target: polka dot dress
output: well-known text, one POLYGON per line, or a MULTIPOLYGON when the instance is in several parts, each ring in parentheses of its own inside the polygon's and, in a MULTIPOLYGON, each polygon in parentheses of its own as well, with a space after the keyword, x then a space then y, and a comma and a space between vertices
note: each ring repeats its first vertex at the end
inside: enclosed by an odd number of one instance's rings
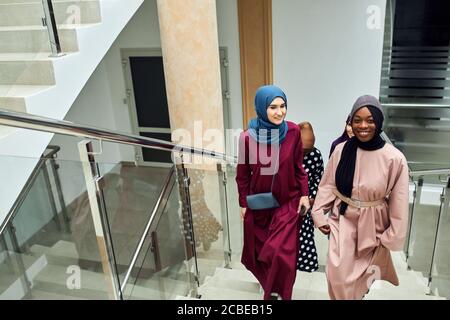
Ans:
POLYGON ((308 272, 312 272, 317 271, 318 267, 318 260, 314 238, 314 225, 311 216, 309 211, 302 225, 299 240, 299 254, 297 264, 297 269, 301 271, 308 272))
MULTIPOLYGON (((309 210, 302 224, 299 236, 299 252, 297 264, 297 268, 299 271, 310 272, 318 271, 318 258, 314 238, 314 225, 309 210)), ((315 199, 319 184, 324 171, 322 155, 318 149, 314 148, 310 153, 304 155, 303 166, 308 175, 308 182, 310 197, 315 199)))

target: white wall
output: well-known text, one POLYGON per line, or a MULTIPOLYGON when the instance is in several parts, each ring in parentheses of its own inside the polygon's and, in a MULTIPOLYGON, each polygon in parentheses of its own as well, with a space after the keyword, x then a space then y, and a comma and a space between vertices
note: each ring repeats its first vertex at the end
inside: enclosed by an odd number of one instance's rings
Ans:
MULTIPOLYGON (((80 124, 102 128, 115 129, 114 111, 112 109, 110 89, 108 85, 108 78, 104 62, 101 62, 88 81, 75 101, 72 107, 66 115, 65 120, 80 124)), ((59 173, 63 192, 66 204, 69 204, 75 199, 81 195, 86 189, 78 148, 78 142, 85 139, 59 135, 55 135, 49 145, 56 145, 62 147, 58 155, 58 163, 60 167, 59 173)), ((114 166, 121 161, 119 146, 116 144, 104 142, 101 147, 102 151, 101 155, 96 155, 96 159, 99 163, 101 173, 104 174, 111 170, 114 166)), ((100 150, 100 145, 97 141, 93 141, 93 147, 96 152, 100 150)))
MULTIPOLYGON (((104 61, 108 75, 108 85, 110 89, 112 108, 114 112, 116 121, 116 130, 132 133, 130 116, 128 104, 124 103, 124 99, 126 99, 126 92, 124 76, 121 59, 121 49, 141 49, 145 48, 154 49, 158 49, 161 47, 159 27, 157 12, 156 0, 145 0, 144 3, 130 22, 124 29, 116 40, 111 48, 105 56, 104 61)), ((120 146, 121 157, 125 161, 134 161, 134 148, 126 146, 120 146)))
MULTIPOLYGON (((112 109, 111 94, 108 84, 108 77, 103 60, 96 69, 84 87, 67 114, 65 120, 80 124, 102 128, 115 129, 116 126, 114 116, 114 110, 112 109)), ((61 151, 58 158, 66 160, 74 160, 79 161, 80 157, 78 151, 77 142, 83 139, 60 135, 55 135, 49 144, 61 146, 61 151)), ((99 161, 103 162, 118 163, 121 159, 117 144, 103 143, 103 153, 95 158, 99 161)), ((98 144, 94 142, 94 148, 98 150, 98 144)))
MULTIPOLYGON (((121 49, 160 49, 161 45, 156 0, 145 0, 144 3, 130 22, 124 29, 114 43, 103 60, 107 75, 111 103, 117 131, 132 132, 128 105, 124 102, 126 90, 121 60, 121 49)), ((217 0, 219 46, 227 48, 229 61, 230 102, 231 128, 242 128, 242 106, 240 73, 239 42, 237 12, 237 0, 217 0)), ((134 152, 133 148, 124 146, 119 148, 122 160, 127 161, 134 161, 134 152)))
MULTIPOLYGON (((156 0, 146 0, 117 38, 79 95, 65 119, 72 122, 131 133, 132 131, 129 109, 126 99, 126 90, 121 57, 121 49, 160 49, 161 45, 156 0)), ((227 47, 229 63, 230 106, 231 128, 242 128, 242 119, 239 44, 237 12, 237 0, 217 0, 219 43, 221 47, 227 47)), ((64 170, 61 169, 64 192, 68 203, 74 199, 83 191, 82 184, 77 173, 81 169, 69 160, 78 161, 79 157, 76 143, 80 140, 62 136, 55 136, 51 143, 62 147, 59 157, 65 165, 64 170)), ((116 163, 122 161, 134 161, 134 147, 105 143, 102 155, 95 157, 99 162, 108 163, 116 163)), ((94 142, 94 146, 97 150, 98 144, 94 142)))
POLYGON ((216 0, 218 27, 219 45, 228 49, 229 71, 230 103, 230 128, 237 129, 242 127, 243 116, 242 115, 242 98, 241 85, 240 62, 239 28, 238 26, 237 0, 216 0))
POLYGON ((314 128, 316 136, 316 145, 327 159, 331 142, 343 132, 345 120, 354 102, 358 96, 365 94, 379 95, 384 27, 385 0, 273 0, 273 34, 274 82, 286 91, 288 99, 288 119, 295 122, 310 121, 314 128), (367 21, 370 15, 365 12, 370 5, 379 6, 381 13, 379 29, 368 30, 367 21))

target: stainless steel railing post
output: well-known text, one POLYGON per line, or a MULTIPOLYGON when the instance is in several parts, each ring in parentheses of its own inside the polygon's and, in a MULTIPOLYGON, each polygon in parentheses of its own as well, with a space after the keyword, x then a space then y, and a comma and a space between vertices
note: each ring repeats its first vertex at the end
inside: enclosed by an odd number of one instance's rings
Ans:
POLYGON ((415 189, 413 195, 413 202, 411 208, 409 220, 408 232, 407 237, 407 245, 405 255, 408 262, 411 242, 411 235, 413 226, 414 212, 419 208, 420 204, 421 195, 423 186, 424 179, 421 175, 418 180, 417 185, 415 182, 415 189))
POLYGON ((45 163, 42 168, 43 176, 47 191, 48 199, 49 197, 49 202, 53 216, 53 219, 58 230, 60 231, 62 230, 61 225, 59 218, 58 213, 56 206, 55 198, 53 193, 51 184, 49 174, 46 163, 45 163))
POLYGON ((60 178, 58 170, 59 170, 59 165, 56 163, 55 156, 52 156, 50 163, 54 180, 57 194, 60 206, 66 232, 70 233, 70 219, 67 211, 66 204, 62 190, 62 187, 60 178))
POLYGON ((43 19, 43 24, 47 27, 51 49, 51 57, 59 57, 63 55, 59 38, 56 20, 55 18, 52 0, 42 0, 42 3, 45 17, 43 19))
POLYGON ((428 281, 429 279, 429 285, 430 289, 433 276, 433 269, 435 264, 436 252, 437 247, 439 244, 439 232, 442 228, 441 225, 446 219, 449 211, 450 197, 450 177, 448 177, 447 182, 443 189, 440 200, 441 202, 436 230, 431 261, 431 265, 430 267, 428 281))
POLYGON ((176 162, 177 174, 182 205, 182 214, 183 226, 185 237, 186 247, 186 251, 188 274, 191 286, 191 291, 190 295, 193 297, 198 297, 198 288, 200 284, 200 275, 198 266, 196 246, 194 226, 194 220, 192 211, 190 191, 189 188, 190 184, 190 180, 187 169, 183 160, 183 154, 180 152, 180 158, 176 162), (194 272, 194 277, 192 280, 192 269, 194 272))
POLYGON ((108 221, 107 219, 104 199, 101 184, 103 180, 99 173, 99 169, 94 157, 93 152, 92 142, 86 140, 79 142, 78 146, 84 174, 94 227, 102 265, 108 292, 110 298, 117 300, 123 299, 122 293, 120 289, 120 283, 118 277, 117 269, 108 221))
POLYGON ((222 234, 224 250, 224 254, 225 266, 227 268, 231 268, 231 255, 232 253, 231 248, 230 237, 228 209, 227 188, 227 177, 226 172, 222 163, 217 163, 217 169, 219 186, 220 200, 221 209, 222 227, 223 229, 222 234))

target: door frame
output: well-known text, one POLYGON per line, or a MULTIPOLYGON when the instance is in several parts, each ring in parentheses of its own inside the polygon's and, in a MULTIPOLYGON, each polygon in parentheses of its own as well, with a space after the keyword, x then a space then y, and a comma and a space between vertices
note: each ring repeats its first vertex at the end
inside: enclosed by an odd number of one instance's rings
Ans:
MULTIPOLYGON (((129 59, 131 57, 139 56, 144 57, 162 57, 162 48, 121 48, 121 58, 125 83, 126 97, 129 112, 132 131, 134 135, 140 135, 140 132, 163 133, 171 134, 171 128, 139 128, 133 84, 129 59)), ((223 113, 224 135, 226 135, 226 129, 229 129, 231 125, 230 102, 229 66, 228 53, 228 48, 220 46, 219 49, 220 65, 221 87, 223 113)), ((167 163, 143 161, 143 157, 142 148, 135 146, 135 163, 140 166, 170 167, 172 164, 167 163)))
MULTIPOLYGON (((171 134, 171 128, 144 127, 139 127, 138 117, 137 112, 132 77, 129 58, 132 57, 162 57, 162 48, 126 48, 121 50, 121 58, 123 69, 127 102, 129 110, 132 132, 136 135, 140 135, 141 132, 147 133, 164 133, 171 134)), ((174 163, 152 162, 143 160, 143 156, 142 147, 135 146, 135 163, 139 166, 166 167, 171 167, 174 163)))

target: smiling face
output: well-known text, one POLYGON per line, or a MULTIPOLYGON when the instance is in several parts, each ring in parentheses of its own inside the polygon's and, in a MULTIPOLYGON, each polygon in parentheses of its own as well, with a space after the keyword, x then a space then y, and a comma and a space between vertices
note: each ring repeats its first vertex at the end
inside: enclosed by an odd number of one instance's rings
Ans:
POLYGON ((272 123, 276 125, 280 125, 283 121, 285 119, 287 110, 286 105, 286 104, 282 98, 278 97, 271 102, 271 103, 267 109, 267 114, 268 120, 272 123))
POLYGON ((356 138, 362 142, 367 142, 371 140, 374 136, 376 131, 376 126, 373 118, 371 113, 367 107, 363 107, 356 112, 353 118, 352 123, 352 127, 353 133, 356 137, 356 138))

